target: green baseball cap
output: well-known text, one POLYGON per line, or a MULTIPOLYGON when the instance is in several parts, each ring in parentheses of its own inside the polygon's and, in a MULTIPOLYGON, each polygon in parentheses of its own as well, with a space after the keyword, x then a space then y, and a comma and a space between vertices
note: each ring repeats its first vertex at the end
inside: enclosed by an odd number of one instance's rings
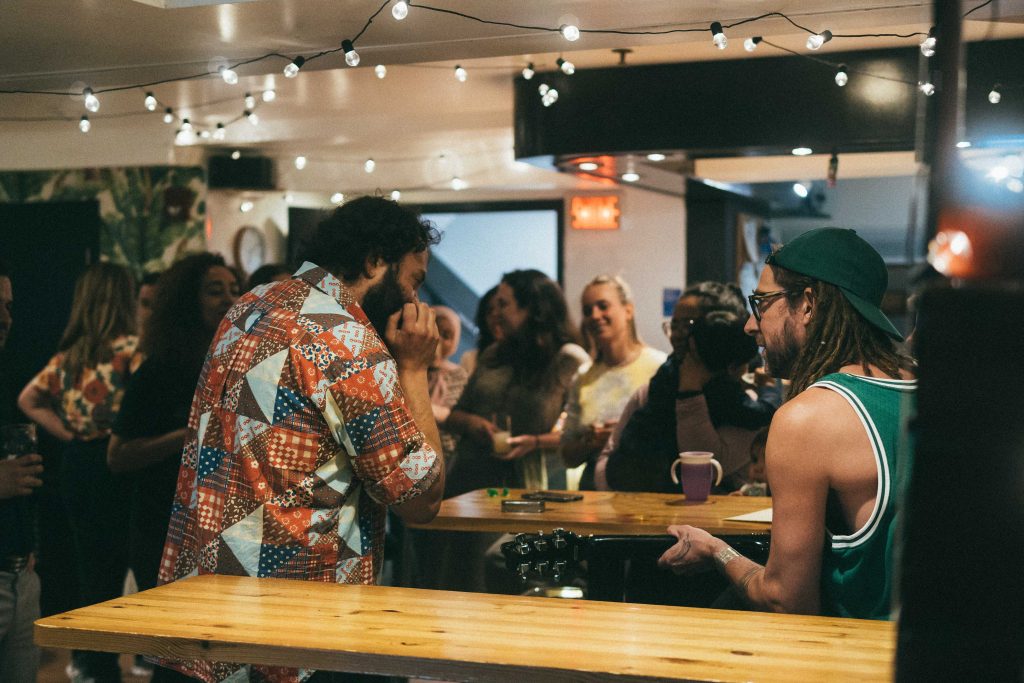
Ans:
POLYGON ((827 227, 812 230, 802 234, 767 257, 766 263, 837 286, 848 301, 868 322, 894 339, 902 341, 903 337, 881 310, 880 305, 888 285, 888 273, 883 260, 878 252, 852 229, 827 227))

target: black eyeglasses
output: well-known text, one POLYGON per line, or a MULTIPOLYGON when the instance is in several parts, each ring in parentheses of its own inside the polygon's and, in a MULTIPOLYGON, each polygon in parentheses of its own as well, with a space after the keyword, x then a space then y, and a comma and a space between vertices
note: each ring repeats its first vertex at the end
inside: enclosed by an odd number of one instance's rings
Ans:
POLYGON ((747 299, 756 321, 760 322, 762 314, 761 303, 777 297, 790 294, 789 290, 784 289, 763 293, 757 293, 748 295, 747 299))

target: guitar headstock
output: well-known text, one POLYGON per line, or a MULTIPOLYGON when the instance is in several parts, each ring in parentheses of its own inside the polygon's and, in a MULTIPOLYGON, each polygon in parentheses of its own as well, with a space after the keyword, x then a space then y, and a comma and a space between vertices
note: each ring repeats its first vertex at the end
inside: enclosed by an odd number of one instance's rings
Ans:
POLYGON ((580 562, 585 558, 584 550, 589 538, 564 529, 556 529, 549 534, 543 532, 518 534, 513 541, 502 544, 501 548, 508 570, 524 580, 531 578, 549 578, 557 582, 563 577, 576 571, 580 562))

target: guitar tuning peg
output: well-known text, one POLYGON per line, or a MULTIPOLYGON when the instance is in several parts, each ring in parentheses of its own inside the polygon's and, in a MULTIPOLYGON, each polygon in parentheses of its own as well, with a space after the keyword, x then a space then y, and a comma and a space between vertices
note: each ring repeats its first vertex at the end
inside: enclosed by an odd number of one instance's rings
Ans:
POLYGON ((536 568, 535 566, 537 572, 540 576, 544 576, 548 571, 549 567, 549 563, 546 561, 541 561, 536 563, 536 568))
POLYGON ((530 563, 526 562, 519 564, 517 570, 518 575, 521 579, 525 580, 529 574, 530 568, 530 563))
POLYGON ((520 555, 528 555, 530 551, 530 546, 528 542, 524 541, 519 541, 515 546, 515 551, 520 555))
POLYGON ((563 549, 567 547, 567 541, 564 537, 560 536, 556 536, 552 541, 554 548, 559 550, 563 549))
POLYGON ((534 547, 536 551, 540 552, 544 552, 548 551, 550 543, 545 539, 541 538, 534 542, 534 547))

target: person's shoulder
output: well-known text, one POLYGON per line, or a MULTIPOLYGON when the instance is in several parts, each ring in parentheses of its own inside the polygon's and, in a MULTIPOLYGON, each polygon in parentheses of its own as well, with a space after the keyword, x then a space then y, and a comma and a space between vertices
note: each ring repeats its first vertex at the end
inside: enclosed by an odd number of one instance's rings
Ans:
POLYGON ((558 356, 559 360, 566 360, 577 363, 579 365, 590 362, 590 357, 586 350, 577 344, 573 343, 566 343, 561 346, 558 352, 558 356))
POLYGON ((667 353, 649 346, 644 346, 635 363, 645 371, 650 370, 648 374, 653 375, 661 365, 665 363, 668 357, 667 353))
POLYGON ((833 444, 843 439, 843 433, 856 421, 856 417, 843 397, 833 391, 819 387, 811 387, 784 403, 775 413, 770 426, 772 438, 777 441, 794 442, 808 446, 833 444))

